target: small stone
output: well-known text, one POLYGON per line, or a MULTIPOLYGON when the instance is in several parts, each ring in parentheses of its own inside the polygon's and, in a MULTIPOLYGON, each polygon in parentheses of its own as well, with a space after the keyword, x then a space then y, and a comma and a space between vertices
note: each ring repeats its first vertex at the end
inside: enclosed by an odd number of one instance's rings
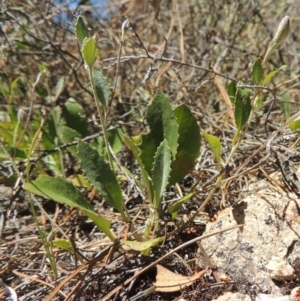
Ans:
POLYGON ((269 262, 266 267, 267 267, 270 277, 275 280, 281 281, 293 279, 294 273, 294 269, 284 260, 278 257, 274 256, 273 256, 269 262))

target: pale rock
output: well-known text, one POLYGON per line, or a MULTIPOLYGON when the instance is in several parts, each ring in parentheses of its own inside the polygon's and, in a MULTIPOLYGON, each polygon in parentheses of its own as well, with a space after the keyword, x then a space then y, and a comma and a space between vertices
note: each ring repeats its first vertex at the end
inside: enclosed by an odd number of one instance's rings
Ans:
MULTIPOLYGON (((251 286, 257 287, 257 293, 271 294, 275 296, 282 295, 280 288, 274 283, 270 276, 266 267, 273 257, 284 259, 292 266, 296 259, 300 257, 300 241, 298 237, 300 230, 299 215, 297 207, 300 207, 300 199, 291 193, 288 195, 282 191, 276 189, 265 179, 249 185, 248 189, 249 195, 238 204, 232 208, 228 208, 222 211, 216 221, 207 224, 205 234, 227 228, 242 222, 245 226, 240 230, 236 229, 206 238, 201 241, 204 248, 218 269, 220 274, 225 273, 238 283, 247 283, 251 286)), ((289 272, 284 274, 290 276, 292 272, 289 267, 289 272)))
POLYGON ((280 281, 289 280, 293 278, 294 274, 294 269, 284 260, 275 256, 273 256, 269 262, 266 267, 268 270, 269 274, 272 279, 280 281))

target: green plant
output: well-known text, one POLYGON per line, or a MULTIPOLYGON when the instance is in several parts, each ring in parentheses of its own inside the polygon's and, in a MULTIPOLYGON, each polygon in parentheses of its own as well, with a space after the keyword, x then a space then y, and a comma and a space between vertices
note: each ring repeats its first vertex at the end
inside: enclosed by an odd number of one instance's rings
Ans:
MULTIPOLYGON (((249 189, 248 184, 259 184, 262 176, 272 181, 274 171, 281 190, 298 194, 296 169, 299 156, 299 82, 297 32, 300 26, 295 17, 300 5, 294 1, 240 1, 191 1, 123 1, 120 6, 117 0, 94 6, 89 1, 75 9, 70 1, 46 1, 10 1, 1 5, 2 18, 0 56, 0 192, 1 248, 3 261, 2 270, 5 274, 4 285, 10 285, 15 298, 55 300, 61 298, 89 299, 92 294, 96 300, 140 298, 139 286, 129 284, 143 276, 145 289, 153 284, 147 273, 159 263, 182 269, 175 252, 194 254, 195 248, 206 247, 203 239, 210 235, 223 235, 224 228, 223 217, 233 207, 235 211, 246 205, 248 195, 252 196, 254 205, 260 206, 260 200, 255 198, 256 190, 249 189), (153 101, 163 97, 176 119, 177 145, 175 159, 171 151, 172 140, 164 136, 156 142, 156 135, 145 116, 151 113, 153 101), (198 123, 195 135, 189 130, 180 134, 179 114, 186 106, 196 118, 187 119, 198 123), (97 92, 104 122, 108 135, 104 137, 90 76, 91 69, 95 86, 101 87, 97 92), (96 60, 90 69, 84 61, 91 45, 95 43, 96 60), (285 43, 290 20, 286 17, 278 34, 271 34, 286 14, 291 14, 292 33, 285 43), (201 151, 194 164, 193 143, 198 134, 201 139, 201 151), (47 70, 47 77, 41 77, 33 92, 31 81, 43 70, 47 70), (180 145, 186 146, 177 169, 174 162, 180 153, 180 145), (89 29, 82 18, 77 18, 78 8, 87 17, 89 29), (155 142, 154 152, 146 151, 151 139, 155 142), (179 172, 186 173, 190 165, 192 171, 182 181, 179 172), (107 93, 102 92, 101 78, 106 83, 107 93), (148 254, 151 249, 151 257, 143 258, 137 253, 148 254), (222 227, 221 231, 211 232, 213 226, 222 227), (206 221, 197 216, 199 211, 206 216, 206 221), (208 217, 211 222, 203 230, 208 217), (217 216, 224 206, 226 211, 217 216), (187 156, 191 162, 186 168, 187 156), (24 191, 22 184, 32 192, 24 191), (139 273, 129 274, 138 268, 139 273), (189 139, 179 142, 189 134, 189 139), (99 6, 102 15, 97 14, 99 6), (194 223, 187 225, 194 218, 194 223)), ((159 293, 146 289, 146 299, 160 299, 159 293)), ((204 291, 192 292, 187 287, 186 292, 205 300, 204 291)), ((245 231, 250 227, 247 223, 238 226, 245 231)), ((0 290, 0 299, 9 294, 0 290)))
MULTIPOLYGON (((119 164, 110 144, 106 122, 110 107, 111 87, 101 71, 95 68, 94 64, 98 57, 97 36, 89 37, 89 31, 83 18, 79 16, 77 20, 76 31, 78 40, 82 45, 81 52, 89 77, 101 125, 106 152, 106 156, 86 143, 79 141, 76 153, 74 147, 71 151, 78 158, 88 180, 100 193, 109 205, 115 208, 121 215, 123 221, 130 224, 132 232, 135 236, 135 241, 123 242, 147 254, 152 247, 164 239, 157 236, 160 217, 162 213, 162 200, 164 193, 168 187, 175 184, 192 170, 195 160, 199 157, 201 137, 200 131, 195 118, 187 106, 183 104, 173 109, 168 98, 161 91, 157 92, 147 110, 146 119, 150 129, 148 133, 133 137, 122 134, 122 139, 133 154, 140 168, 142 181, 133 176, 119 164), (134 178, 135 183, 144 194, 148 202, 148 214, 143 234, 137 233, 131 217, 126 210, 121 188, 117 178, 117 172, 123 172, 128 179, 134 178)), ((242 82, 233 83, 229 86, 228 93, 234 107, 234 115, 236 127, 236 132, 233 138, 231 150, 225 161, 223 166, 228 166, 244 138, 250 126, 253 116, 260 108, 265 98, 263 92, 271 92, 269 88, 265 87, 277 73, 285 68, 285 65, 264 75, 263 64, 259 58, 254 63, 251 72, 253 85, 246 85, 242 82)), ((28 191, 43 196, 79 209, 95 223, 111 240, 115 241, 115 235, 110 229, 110 221, 96 213, 88 202, 78 190, 68 181, 62 178, 54 178, 47 176, 42 176, 36 180, 26 183, 23 187, 28 191)), ((201 134, 210 146, 215 156, 219 174, 207 197, 191 219, 204 209, 223 180, 223 171, 221 154, 222 150, 220 138, 206 133, 201 134)), ((68 142, 77 138, 82 139, 80 123, 84 124, 84 120, 78 120, 81 108, 77 105, 67 104, 67 111, 70 117, 65 119, 68 126, 64 131, 64 141, 68 142), (73 116, 77 116, 77 121, 72 126, 73 116)), ((188 201, 195 193, 198 181, 186 195, 172 203, 166 210, 174 219, 184 203, 188 201)), ((283 41, 287 36, 287 31, 283 30, 283 36, 276 36, 276 43, 271 42, 266 59, 283 41)), ((58 118, 53 117, 52 124, 59 124, 58 118)), ((56 139, 58 132, 52 134, 52 139, 56 139)), ((283 24, 289 24, 289 19, 285 18, 283 24)), ((288 117, 288 109, 284 110, 288 117)))
MULTIPOLYGON (((236 131, 232 141, 232 147, 230 152, 225 161, 224 166, 228 166, 239 147, 249 129, 254 115, 261 107, 266 98, 262 91, 272 92, 273 90, 266 87, 266 86, 278 72, 285 69, 285 65, 264 75, 264 70, 263 65, 274 51, 285 41, 289 34, 290 28, 290 21, 287 15, 281 22, 275 36, 270 43, 263 61, 259 58, 256 59, 252 67, 251 74, 253 85, 246 85, 242 82, 231 82, 228 86, 228 94, 234 107, 234 112, 236 131)), ((220 168, 221 164, 221 140, 217 137, 204 133, 203 136, 210 146, 216 158, 218 165, 219 174, 213 187, 208 196, 197 211, 192 217, 193 218, 199 213, 204 210, 205 206, 209 203, 213 195, 223 180, 223 174, 220 168)), ((289 111, 287 108, 288 105, 283 105, 282 109, 287 121, 287 122, 282 125, 282 128, 288 124, 292 126, 297 124, 292 122, 297 118, 298 114, 289 119, 289 111)), ((277 97, 273 97, 273 105, 274 103, 277 97)), ((268 133, 266 128, 266 134, 268 133)))
MULTIPOLYGON (((167 97, 163 93, 158 92, 149 107, 146 118, 150 128, 150 132, 135 138, 134 141, 125 136, 125 140, 131 149, 138 163, 141 170, 142 179, 147 191, 147 195, 150 202, 150 214, 146 223, 146 227, 144 236, 147 240, 154 226, 156 229, 162 208, 161 200, 164 192, 168 185, 173 185, 180 181, 184 176, 190 172, 200 151, 200 130, 194 117, 186 105, 181 105, 172 110, 171 106, 167 97)), ((166 210, 176 216, 181 206, 172 207, 172 211, 170 208, 166 210)))
MULTIPOLYGON (((146 118, 150 128, 150 132, 133 138, 123 135, 124 141, 131 150, 137 161, 141 170, 142 182, 136 181, 142 191, 146 190, 146 197, 149 202, 149 213, 142 239, 138 234, 135 239, 149 242, 150 236, 154 238, 150 246, 157 244, 162 238, 156 239, 155 234, 162 209, 162 197, 167 187, 175 184, 191 171, 200 151, 200 131, 195 118, 186 105, 182 104, 173 110, 168 99, 162 92, 158 92, 154 98, 148 109, 146 118)), ((112 149, 110 145, 105 122, 109 108, 110 86, 101 72, 93 67, 94 63, 97 58, 97 37, 88 38, 89 32, 83 19, 79 15, 76 27, 78 40, 82 43, 82 55, 89 75, 97 109, 103 131, 103 135, 108 157, 108 163, 101 154, 86 143, 79 142, 76 155, 80 160, 81 165, 89 181, 101 194, 109 205, 115 208, 121 215, 124 222, 130 222, 131 218, 126 211, 122 194, 114 168, 112 149)), ((43 176, 36 180, 25 184, 24 188, 31 192, 77 208, 94 221, 97 226, 109 237, 114 241, 114 236, 109 229, 110 222, 94 212, 82 195, 72 184, 62 178, 55 178, 43 176)), ((171 213, 175 216, 183 203, 189 200, 192 194, 176 202, 177 206, 172 207, 171 213)), ((68 134, 64 136, 72 138, 64 141, 66 142, 80 136, 68 128, 62 132, 68 134)), ((149 243, 141 248, 146 253, 150 250, 149 243)), ((78 114, 79 106, 75 107, 72 112, 78 114)), ((57 131, 52 134, 52 140, 57 136, 57 131)), ((73 118, 67 118, 65 122, 71 122, 73 118)), ((75 126, 81 120, 73 121, 75 126)), ((54 125, 56 118, 52 118, 54 125)), ((66 111, 71 114, 70 110, 66 111)))

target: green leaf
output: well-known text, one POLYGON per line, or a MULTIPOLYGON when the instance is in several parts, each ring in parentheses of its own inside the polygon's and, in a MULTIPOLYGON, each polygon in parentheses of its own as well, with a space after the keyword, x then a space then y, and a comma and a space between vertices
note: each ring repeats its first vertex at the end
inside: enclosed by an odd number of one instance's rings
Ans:
POLYGON ((289 126, 292 131, 294 131, 300 128, 300 120, 295 120, 297 121, 292 121, 288 123, 289 126))
POLYGON ((63 116, 66 122, 66 125, 70 128, 81 134, 82 137, 85 137, 88 133, 88 125, 87 120, 85 116, 85 113, 82 107, 75 99, 71 98, 69 98, 65 104, 63 108, 63 116))
POLYGON ((124 221, 128 221, 124 211, 124 204, 121 190, 115 175, 111 169, 108 163, 100 156, 98 152, 85 143, 79 141, 78 148, 78 156, 81 161, 81 165, 85 172, 87 177, 91 183, 102 195, 108 204, 115 208, 121 214, 124 221))
POLYGON ((154 194, 154 202, 153 204, 156 209, 160 211, 161 207, 161 198, 167 186, 170 172, 171 160, 170 148, 169 147, 166 138, 159 146, 155 155, 154 160, 152 174, 152 178, 154 194))
MULTIPOLYGON (((61 170, 65 167, 61 164, 61 156, 59 152, 54 153, 50 154, 43 158, 43 161, 49 169, 50 170, 54 173, 52 174, 61 175, 65 173, 61 170)), ((41 174, 45 174, 46 173, 42 173, 40 170, 41 174)))
POLYGON ((92 70, 92 68, 95 62, 98 57, 97 38, 95 37, 90 37, 92 38, 85 39, 83 43, 81 52, 86 65, 87 65, 90 70, 92 70))
POLYGON ((266 95, 261 93, 260 93, 258 94, 257 94, 253 102, 253 106, 252 104, 254 110, 259 110, 263 105, 266 99, 266 95))
POLYGON ((290 129, 294 131, 295 130, 299 129, 300 127, 300 111, 298 111, 298 112, 289 117, 287 121, 286 120, 286 124, 290 127, 290 129))
POLYGON ((90 204, 84 197, 80 191, 69 182, 62 178, 54 178, 47 176, 40 176, 38 179, 29 183, 25 183, 23 186, 24 189, 30 192, 47 198, 55 201, 78 209, 82 211, 84 215, 90 218, 111 240, 115 240, 114 236, 109 229, 110 225, 110 221, 107 220, 95 212, 90 204))
POLYGON ((76 139, 77 138, 81 138, 81 134, 76 131, 66 126, 63 126, 61 129, 62 135, 62 139, 61 139, 63 143, 67 144, 68 143, 74 142, 76 139))
POLYGON ((74 186, 82 188, 90 188, 91 185, 89 181, 83 176, 85 175, 79 174, 73 174, 69 176, 68 179, 74 186))
POLYGON ((61 93, 63 89, 64 85, 64 78, 65 77, 61 76, 58 81, 55 88, 55 99, 57 99, 61 93))
POLYGON ((124 139, 123 135, 124 131, 125 131, 123 127, 118 128, 114 129, 108 131, 108 140, 111 147, 114 153, 116 154, 122 150, 124 145, 124 139))
POLYGON ((236 90, 236 82, 233 82, 233 81, 229 83, 227 87, 227 92, 231 102, 232 103, 234 104, 235 100, 236 90))
POLYGON ((142 136, 142 142, 140 146, 141 152, 141 159, 146 169, 151 177, 151 171, 153 167, 154 156, 156 152, 158 147, 164 139, 166 139, 170 148, 172 159, 172 161, 175 157, 177 149, 178 133, 178 126, 176 118, 171 106, 169 100, 163 93, 159 91, 154 98, 152 103, 148 108, 147 114, 146 118, 150 128, 150 132, 142 136))
POLYGON ((283 100, 284 101, 280 102, 280 107, 282 112, 284 116, 284 120, 288 120, 290 118, 292 110, 292 106, 290 102, 289 103, 290 97, 290 95, 289 94, 285 92, 282 96, 283 100))
POLYGON ((17 84, 20 79, 20 76, 16 77, 11 83, 9 88, 10 92, 10 95, 13 95, 14 91, 17 87, 17 84))
POLYGON ((11 146, 13 146, 13 126, 11 122, 0 122, 0 135, 6 142, 7 143, 11 146))
POLYGON ((56 239, 52 241, 53 246, 58 247, 60 248, 68 251, 71 252, 73 249, 72 245, 70 241, 65 239, 56 239))
POLYGON ((18 121, 14 129, 13 134, 13 147, 16 147, 17 137, 18 136, 21 134, 21 127, 19 122, 18 121))
POLYGON ((96 94, 97 97, 100 102, 103 106, 105 110, 106 111, 108 107, 111 95, 111 87, 109 83, 102 73, 98 70, 94 68, 93 67, 92 74, 92 79, 94 83, 96 94))
POLYGON ((142 176, 143 182, 147 190, 149 199, 152 200, 153 190, 151 181, 148 173, 145 168, 140 156, 140 150, 138 147, 128 136, 124 135, 123 136, 127 145, 131 150, 135 158, 136 159, 141 170, 141 174, 142 176))
POLYGON ((274 70, 267 74, 262 83, 263 86, 264 84, 264 86, 268 84, 270 81, 279 71, 284 70, 288 67, 285 65, 284 65, 279 68, 274 70))
POLYGON ((175 108, 174 112, 179 126, 178 130, 179 136, 178 143, 178 147, 175 160, 172 162, 171 169, 172 169, 169 182, 169 185, 173 185, 183 179, 192 169, 194 165, 195 161, 199 156, 200 152, 201 139, 200 130, 195 117, 193 115, 189 109, 185 104, 183 104, 175 108))
POLYGON ((221 143, 218 137, 203 132, 202 135, 206 141, 207 141, 211 148, 216 158, 218 166, 218 170, 221 171, 222 168, 221 163, 221 143))
MULTIPOLYGON (((114 128, 116 129, 109 130, 107 134, 109 143, 114 153, 115 154, 116 154, 121 151, 124 145, 124 136, 123 138, 124 129, 122 128, 114 128)), ((103 136, 98 136, 92 144, 91 142, 91 146, 96 148, 100 155, 105 157, 107 154, 107 150, 103 136)))
POLYGON ((251 112, 252 106, 251 107, 250 90, 248 89, 238 88, 236 93, 235 104, 235 119, 236 125, 239 131, 240 131, 246 122, 247 122, 251 112))
POLYGON ((142 141, 143 136, 142 135, 138 135, 136 136, 131 136, 131 139, 134 144, 139 145, 143 142, 142 141))
POLYGON ((9 106, 8 108, 9 118, 10 116, 10 121, 13 126, 13 127, 17 124, 18 120, 17 114, 18 115, 17 107, 13 106, 9 106))
POLYGON ((175 219, 177 215, 183 204, 184 204, 192 198, 196 193, 197 192, 192 192, 188 194, 179 199, 180 200, 175 201, 172 205, 167 208, 167 212, 172 214, 172 219, 175 219))
MULTIPOLYGON (((81 138, 81 135, 76 131, 68 127, 64 126, 63 126, 61 130, 62 130, 62 134, 61 139, 63 143, 70 143, 76 140, 76 138, 81 138)), ((73 146, 68 147, 68 149, 72 154, 73 155, 77 157, 77 150, 75 145, 73 146)))
POLYGON ((122 242, 124 244, 130 247, 134 250, 139 251, 143 253, 143 255, 147 256, 151 250, 151 248, 152 248, 161 242, 166 238, 162 237, 157 237, 159 238, 152 239, 142 242, 135 241, 131 241, 127 240, 122 242))
POLYGON ((254 63, 252 67, 252 71, 251 72, 253 81, 255 84, 256 85, 260 85, 264 77, 264 73, 262 65, 261 58, 257 58, 254 63))
POLYGON ((275 50, 279 48, 279 47, 287 38, 289 34, 290 30, 290 20, 288 16, 285 16, 280 23, 276 33, 274 37, 270 43, 266 52, 263 62, 263 64, 267 61, 270 56, 275 50))
MULTIPOLYGON (((75 252, 74 251, 74 249, 70 241, 65 239, 56 239, 52 241, 52 245, 59 248, 67 251, 71 253, 75 252)), ((81 255, 77 252, 76 251, 76 256, 82 263, 83 261, 83 259, 81 255)))
POLYGON ((82 42, 83 44, 84 39, 89 37, 89 30, 85 19, 80 15, 77 17, 77 21, 75 27, 75 29, 77 38, 81 44, 82 42))
POLYGON ((61 115, 62 115, 62 109, 58 106, 56 106, 51 112, 48 118, 44 127, 43 135, 42 140, 43 138, 43 144, 47 150, 52 149, 57 146, 60 138, 61 132, 61 128, 64 124, 64 120, 61 115))

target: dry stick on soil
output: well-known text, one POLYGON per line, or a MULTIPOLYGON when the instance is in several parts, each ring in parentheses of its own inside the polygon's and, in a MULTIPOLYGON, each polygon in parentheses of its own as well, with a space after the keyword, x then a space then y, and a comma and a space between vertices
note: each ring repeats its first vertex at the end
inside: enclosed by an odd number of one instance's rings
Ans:
POLYGON ((284 188, 286 188, 285 186, 281 184, 277 181, 268 175, 266 171, 261 167, 259 169, 268 181, 278 189, 278 188, 283 191, 287 190, 284 188))
POLYGON ((78 289, 80 286, 83 280, 81 279, 79 279, 79 280, 76 284, 72 289, 68 296, 66 297, 64 301, 67 301, 71 299, 71 298, 78 289))
POLYGON ((261 160, 256 164, 245 171, 241 172, 240 171, 251 162, 252 159, 266 147, 265 143, 264 145, 263 143, 253 154, 252 152, 251 156, 246 159, 237 169, 234 175, 222 181, 228 181, 238 177, 247 172, 251 170, 264 162, 270 155, 271 154, 268 154, 261 160))
MULTIPOLYGON (((191 240, 177 247, 171 251, 144 268, 136 274, 124 282, 124 284, 118 286, 114 289, 108 294, 99 300, 100 301, 106 301, 111 300, 112 296, 114 295, 125 286, 127 285, 133 280, 141 275, 146 271, 155 266, 162 261, 171 255, 179 250, 192 244, 197 242, 198 241, 209 237, 218 234, 238 228, 245 226, 242 224, 234 226, 221 230, 213 232, 191 240)), ((49 298, 45 301, 50 300, 49 298)))
MULTIPOLYGON (((47 282, 37 278, 34 276, 28 275, 24 273, 22 273, 16 270, 13 270, 13 273, 18 276, 22 278, 26 278, 24 279, 30 280, 34 282, 40 283, 51 288, 55 288, 55 285, 48 283, 47 282)), ((66 294, 61 291, 58 292, 63 296, 66 297, 66 294)))
MULTIPOLYGON (((228 178, 223 180, 223 182, 226 182, 226 186, 228 187, 233 179, 255 168, 270 157, 271 153, 271 145, 273 141, 279 133, 281 129, 280 127, 276 132, 273 132, 273 133, 264 144, 261 145, 250 157, 246 159, 244 163, 242 163, 237 169, 236 167, 236 171, 234 175, 228 178), (269 151, 265 157, 261 159, 258 163, 246 170, 247 171, 240 172, 244 167, 248 165, 255 156, 264 149, 265 148, 269 151)), ((276 156, 276 152, 273 150, 272 150, 275 154, 276 156)))
POLYGON ((263 144, 249 157, 247 158, 245 162, 240 165, 237 169, 234 175, 230 177, 223 180, 222 183, 224 183, 223 188, 224 189, 229 188, 233 180, 234 179, 239 177, 244 174, 248 173, 249 171, 253 170, 258 167, 271 156, 268 154, 259 161, 259 162, 245 170, 241 172, 242 169, 249 164, 254 157, 262 150, 266 147, 265 144, 263 144))
POLYGON ((62 288, 66 283, 72 279, 83 270, 88 267, 93 265, 100 260, 101 260, 106 256, 109 254, 110 249, 116 247, 115 245, 111 246, 110 246, 103 250, 98 256, 87 263, 81 266, 76 270, 68 276, 61 282, 58 284, 57 285, 51 293, 51 294, 47 296, 44 300, 45 301, 52 301, 55 296, 62 288))
POLYGON ((216 267, 214 263, 211 260, 205 250, 200 241, 198 241, 197 244, 208 265, 211 269, 216 281, 216 282, 220 283, 221 281, 221 280, 217 271, 216 272, 216 267))

